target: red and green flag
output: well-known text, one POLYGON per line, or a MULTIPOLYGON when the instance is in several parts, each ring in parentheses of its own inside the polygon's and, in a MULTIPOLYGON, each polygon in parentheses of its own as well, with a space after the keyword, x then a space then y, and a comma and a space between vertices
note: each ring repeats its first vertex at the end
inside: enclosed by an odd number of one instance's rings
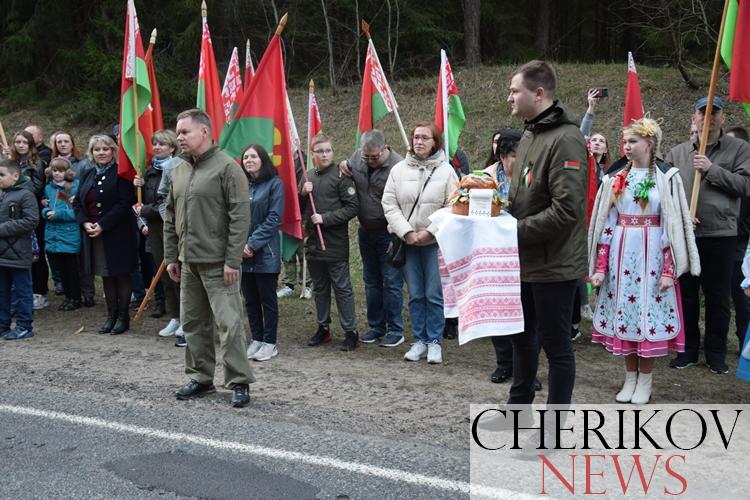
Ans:
POLYGON ((750 117, 750 0, 729 0, 723 31, 720 49, 722 58, 730 70, 729 87, 729 95, 730 99, 741 102, 746 112, 750 117))
POLYGON ((284 186, 284 208, 280 229, 284 236, 283 240, 282 256, 288 260, 289 251, 293 255, 302 239, 301 217, 297 191, 297 183, 292 152, 292 142, 289 123, 289 113, 283 57, 279 35, 274 35, 260 62, 256 73, 249 88, 245 93, 233 120, 227 127, 221 141, 221 147, 232 157, 239 158, 245 146, 253 142, 262 145, 268 152, 278 172, 284 186))
POLYGON ((244 85, 244 90, 247 91, 253 78, 255 74, 255 70, 253 64, 251 56, 250 47, 250 43, 249 38, 246 42, 245 64, 244 85))
POLYGON ((309 88, 308 107, 308 120, 307 131, 308 129, 307 140, 308 151, 307 166, 308 170, 313 167, 313 156, 310 152, 312 147, 312 141, 322 130, 322 122, 316 98, 314 92, 314 85, 311 79, 309 88))
POLYGON ((153 52, 156 41, 157 33, 156 27, 152 32, 149 45, 145 57, 145 62, 147 67, 149 82, 151 90, 151 99, 150 106, 152 117, 152 129, 154 132, 164 128, 163 121, 163 115, 153 61, 153 52))
POLYGON ((151 91, 135 7, 133 0, 128 0, 127 4, 121 84, 120 128, 118 162, 118 175, 132 181, 136 173, 143 175, 145 165, 150 159, 152 153, 151 138, 153 133, 151 112, 149 108, 151 99, 151 91))
POLYGON ((221 93, 225 122, 230 123, 243 96, 243 91, 237 47, 234 47, 221 93))
POLYGON ((450 162, 458 148, 458 139, 465 125, 465 116, 451 67, 447 58, 445 50, 441 50, 441 65, 438 80, 434 120, 443 137, 446 161, 450 162))
POLYGON ((358 149, 363 132, 373 129, 377 122, 387 114, 394 111, 397 106, 394 96, 382 69, 373 42, 369 39, 362 82, 358 123, 358 131, 356 141, 356 146, 358 149))
POLYGON ((225 122, 224 115, 221 92, 219 85, 219 77, 217 69, 205 8, 202 13, 202 37, 198 81, 196 107, 205 111, 211 117, 213 137, 214 141, 218 141, 225 122))

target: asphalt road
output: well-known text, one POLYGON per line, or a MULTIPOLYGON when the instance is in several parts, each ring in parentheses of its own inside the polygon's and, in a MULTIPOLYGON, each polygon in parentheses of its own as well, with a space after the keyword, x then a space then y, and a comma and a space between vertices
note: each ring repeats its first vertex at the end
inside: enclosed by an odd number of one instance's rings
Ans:
POLYGON ((252 407, 239 410, 196 402, 179 402, 166 398, 158 403, 109 395, 105 388, 68 394, 53 386, 18 382, 0 388, 0 462, 3 468, 0 497, 17 499, 56 498, 213 498, 217 499, 270 498, 468 498, 469 464, 468 450, 433 446, 418 439, 392 439, 360 433, 357 429, 321 430, 301 422, 270 421, 252 407))

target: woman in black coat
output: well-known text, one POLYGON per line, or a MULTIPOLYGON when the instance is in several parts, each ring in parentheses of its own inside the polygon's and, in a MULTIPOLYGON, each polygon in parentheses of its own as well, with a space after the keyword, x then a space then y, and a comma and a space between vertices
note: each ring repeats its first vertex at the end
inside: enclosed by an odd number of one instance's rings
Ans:
POLYGON ((82 250, 84 257, 84 272, 91 272, 102 277, 108 312, 107 319, 98 333, 120 334, 129 329, 129 304, 132 291, 131 274, 136 267, 137 251, 137 228, 132 206, 135 202, 133 185, 117 175, 117 147, 112 138, 106 135, 94 135, 89 142, 88 153, 94 167, 85 172, 81 179, 78 194, 74 202, 77 219, 84 231, 82 250))

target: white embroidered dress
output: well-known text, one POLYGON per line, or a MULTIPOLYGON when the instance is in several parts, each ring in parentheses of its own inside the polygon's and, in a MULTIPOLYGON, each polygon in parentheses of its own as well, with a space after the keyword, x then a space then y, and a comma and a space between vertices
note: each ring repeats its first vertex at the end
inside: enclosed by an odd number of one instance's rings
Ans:
POLYGON ((648 193, 648 202, 645 211, 634 198, 638 185, 648 178, 648 169, 632 168, 627 174, 624 192, 610 209, 607 222, 598 241, 595 272, 605 272, 605 278, 598 295, 593 324, 592 341, 603 344, 607 350, 616 355, 636 354, 643 357, 665 356, 671 350, 684 351, 684 333, 678 286, 659 292, 660 277, 665 276, 675 279, 671 250, 666 231, 660 221, 660 202, 657 187, 652 187, 648 193))

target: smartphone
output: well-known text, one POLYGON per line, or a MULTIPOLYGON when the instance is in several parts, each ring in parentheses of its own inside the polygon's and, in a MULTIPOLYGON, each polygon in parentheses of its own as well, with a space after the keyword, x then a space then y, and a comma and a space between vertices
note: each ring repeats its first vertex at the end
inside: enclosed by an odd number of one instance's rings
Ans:
POLYGON ((596 97, 600 98, 604 98, 608 97, 608 88, 606 87, 602 87, 600 88, 596 88, 596 97))

